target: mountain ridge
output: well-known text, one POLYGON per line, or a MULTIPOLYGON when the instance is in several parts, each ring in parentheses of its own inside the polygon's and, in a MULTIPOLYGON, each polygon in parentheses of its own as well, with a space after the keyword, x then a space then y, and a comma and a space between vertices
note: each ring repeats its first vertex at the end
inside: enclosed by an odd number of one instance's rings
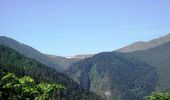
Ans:
POLYGON ((49 64, 52 63, 49 59, 40 52, 39 51, 35 49, 30 46, 23 44, 11 38, 4 36, 0 36, 0 44, 8 46, 14 49, 22 54, 23 54, 27 57, 30 58, 35 59, 40 62, 46 65, 56 69, 59 70, 61 70, 61 68, 58 64, 54 63, 55 64, 49 64))
POLYGON ((26 45, 15 40, 11 38, 4 36, 0 36, 0 44, 8 46, 14 49, 29 58, 34 59, 50 67, 54 68, 59 71, 64 71, 68 69, 71 64, 85 58, 87 57, 81 58, 69 58, 69 59, 65 57, 58 56, 46 54, 44 54, 30 46, 26 45))
POLYGON ((167 35, 160 37, 159 38, 148 41, 142 41, 136 42, 127 46, 124 47, 117 50, 115 51, 121 52, 125 52, 123 53, 130 52, 141 50, 145 50, 151 48, 153 48, 160 45, 165 43, 169 41, 170 41, 170 33, 167 34, 167 35))

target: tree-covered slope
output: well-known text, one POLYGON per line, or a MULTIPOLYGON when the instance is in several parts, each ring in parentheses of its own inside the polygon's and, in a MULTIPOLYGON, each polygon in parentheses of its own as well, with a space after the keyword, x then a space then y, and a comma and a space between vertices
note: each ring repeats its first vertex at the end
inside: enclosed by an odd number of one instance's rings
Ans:
POLYGON ((130 58, 136 59, 146 63, 155 68, 158 74, 158 84, 156 88, 157 91, 170 91, 170 42, 166 42, 168 43, 165 43, 157 47, 145 50, 138 51, 129 53, 126 53, 129 57, 130 58))
POLYGON ((23 54, 27 57, 32 58, 30 59, 35 59, 40 62, 48 66, 49 66, 58 70, 62 70, 62 68, 56 63, 52 61, 47 57, 43 54, 35 49, 27 45, 21 43, 15 40, 4 36, 0 36, 0 43, 1 45, 5 45, 10 47, 22 54, 23 54))
POLYGON ((90 58, 85 59, 76 63, 72 65, 71 66, 68 72, 69 75, 82 86, 88 90, 91 90, 100 95, 104 97, 108 100, 142 100, 144 96, 149 95, 155 88, 157 77, 155 70, 150 66, 144 63, 142 63, 133 59, 129 59, 122 54, 120 53, 112 52, 108 52, 106 53, 100 53, 90 58))
POLYGON ((18 76, 29 76, 33 78, 36 82, 41 82, 54 83, 58 83, 64 85, 66 88, 66 95, 68 99, 69 100, 98 100, 99 98, 98 96, 91 92, 86 90, 81 87, 75 82, 67 76, 59 72, 58 72, 54 69, 46 66, 40 63, 35 60, 31 60, 31 59, 25 57, 16 51, 10 48, 3 45, 0 45, 0 65, 1 69, 5 70, 9 72, 15 73, 18 76))
POLYGON ((80 60, 79 58, 72 58, 68 59, 64 57, 56 56, 52 56, 45 54, 44 54, 29 46, 21 43, 15 40, 4 36, 0 36, 0 43, 1 45, 5 45, 10 47, 29 58, 34 59, 42 63, 42 64, 46 64, 44 65, 57 69, 59 71, 63 71, 67 69, 68 69, 68 68, 71 64, 80 60))

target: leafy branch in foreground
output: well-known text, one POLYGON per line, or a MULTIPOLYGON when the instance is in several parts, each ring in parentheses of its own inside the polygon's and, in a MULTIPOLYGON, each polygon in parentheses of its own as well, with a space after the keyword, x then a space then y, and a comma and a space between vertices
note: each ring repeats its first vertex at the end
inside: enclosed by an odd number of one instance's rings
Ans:
MULTIPOLYGON (((0 99, 3 100, 35 100, 51 100, 52 98, 55 94, 53 93, 57 93, 55 91, 63 92, 66 88, 63 86, 59 84, 50 84, 44 83, 36 84, 32 78, 28 76, 25 76, 21 78, 19 78, 13 73, 6 73, 1 71, 0 80, 0 99)), ((61 92, 60 95, 61 97, 61 92)))
POLYGON ((146 100, 170 100, 170 93, 152 93, 152 95, 146 97, 146 100))

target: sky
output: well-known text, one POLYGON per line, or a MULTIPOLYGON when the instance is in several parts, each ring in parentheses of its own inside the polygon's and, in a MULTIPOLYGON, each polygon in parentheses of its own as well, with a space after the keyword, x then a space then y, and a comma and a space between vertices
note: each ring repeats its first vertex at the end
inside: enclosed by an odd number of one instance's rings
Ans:
POLYGON ((79 54, 92 54, 105 51, 112 51, 135 42, 140 41, 147 41, 164 35, 170 32, 170 0, 0 0, 0 36, 6 36, 14 39, 20 42, 28 45, 44 53, 63 56, 69 56, 79 54))

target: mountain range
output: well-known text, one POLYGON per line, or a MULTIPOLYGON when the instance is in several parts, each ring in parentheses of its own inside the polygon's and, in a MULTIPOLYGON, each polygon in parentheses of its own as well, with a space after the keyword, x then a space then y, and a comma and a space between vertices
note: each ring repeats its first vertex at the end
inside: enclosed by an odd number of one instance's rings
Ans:
MULTIPOLYGON (((68 77, 73 78, 72 83, 73 87, 76 87, 73 85, 78 83, 77 87, 78 85, 87 92, 83 95, 88 96, 86 93, 92 91, 90 96, 95 96, 93 97, 99 98, 96 96, 99 95, 104 99, 109 100, 143 100, 145 96, 150 95, 153 91, 160 92, 166 92, 170 91, 170 84, 169 86, 170 80, 170 33, 167 35, 147 42, 141 41, 119 49, 112 52, 102 52, 98 54, 86 55, 79 55, 72 57, 64 57, 46 54, 44 54, 31 47, 16 41, 16 40, 4 36, 0 36, 0 44, 2 45, 9 46, 5 49, 9 48, 13 49, 20 54, 29 58, 29 59, 33 59, 41 63, 46 67, 42 69, 54 68, 57 73, 61 73, 62 75, 66 75, 66 81, 68 77), (93 95, 93 92, 97 94, 97 95, 93 95)), ((72 93, 71 89, 74 91, 75 88, 72 88, 68 90, 72 93)), ((15 68, 11 71, 17 71, 15 68)), ((31 71, 31 69, 28 65, 29 70, 31 71)), ((61 83, 61 81, 55 81, 61 83)), ((46 80, 45 78, 41 81, 46 80)), ((77 100, 82 100, 81 98, 77 100)), ((83 94, 83 90, 81 91, 83 94)), ((63 84, 67 85, 66 83, 63 84)), ((23 63, 18 63, 21 64, 23 63)), ((51 72, 46 72, 49 73, 51 72)))
POLYGON ((144 96, 148 95, 152 92, 154 91, 161 92, 165 92, 170 91, 170 84, 169 86, 170 80, 170 41, 170 34, 163 36, 163 37, 146 42, 138 42, 123 48, 117 50, 113 52, 106 52, 97 54, 90 58, 87 58, 78 62, 74 63, 70 68, 67 73, 76 81, 85 88, 89 89, 94 92, 105 97, 109 100, 114 100, 118 99, 123 100, 142 100, 144 96))

